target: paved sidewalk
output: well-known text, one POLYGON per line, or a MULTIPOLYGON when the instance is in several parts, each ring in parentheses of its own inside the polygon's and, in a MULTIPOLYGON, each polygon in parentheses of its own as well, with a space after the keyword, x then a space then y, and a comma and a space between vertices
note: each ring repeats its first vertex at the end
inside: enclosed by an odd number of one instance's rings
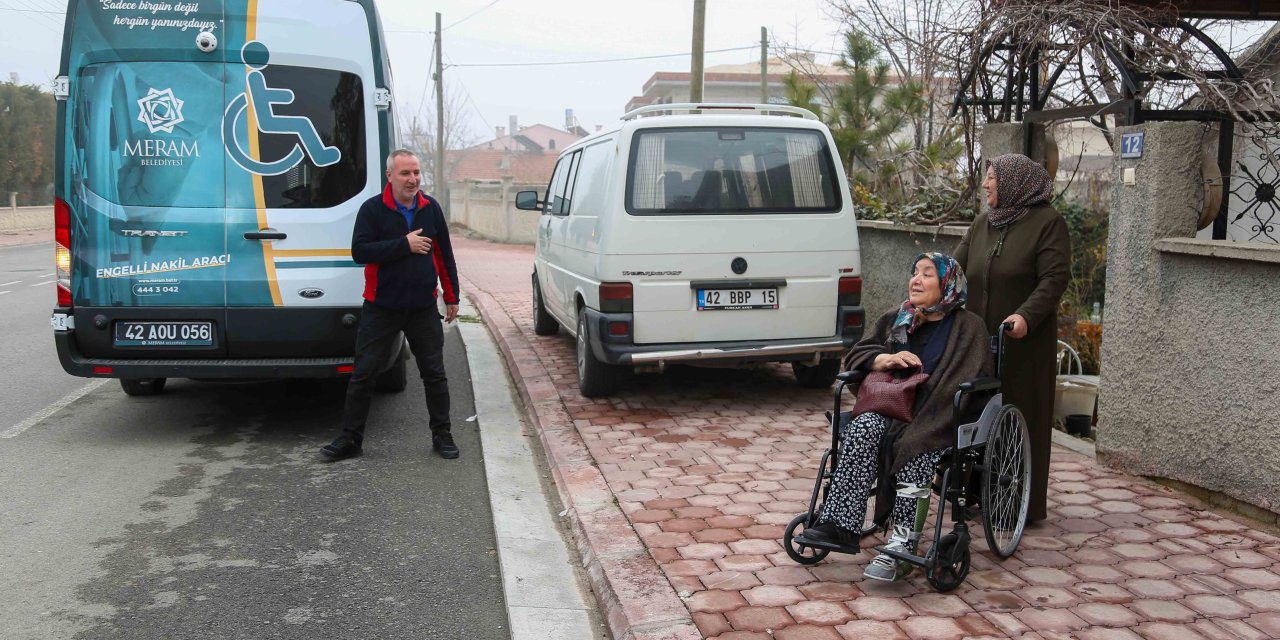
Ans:
POLYGON ((908 581, 888 585, 861 578, 868 556, 832 555, 812 568, 793 563, 779 543, 784 524, 805 509, 822 450, 830 442, 823 413, 831 392, 798 389, 788 369, 775 366, 746 371, 673 368, 661 376, 638 376, 612 399, 588 400, 577 393, 572 339, 565 333, 543 338, 532 333, 530 291, 532 247, 455 239, 464 286, 499 344, 547 453, 585 567, 614 638, 756 640, 1012 638, 1280 639, 1280 538, 1206 511, 1191 498, 1150 482, 1104 469, 1086 456, 1055 446, 1051 472, 1050 519, 1029 529, 1014 557, 998 563, 977 534, 969 579, 953 593, 936 594, 918 572, 908 581))

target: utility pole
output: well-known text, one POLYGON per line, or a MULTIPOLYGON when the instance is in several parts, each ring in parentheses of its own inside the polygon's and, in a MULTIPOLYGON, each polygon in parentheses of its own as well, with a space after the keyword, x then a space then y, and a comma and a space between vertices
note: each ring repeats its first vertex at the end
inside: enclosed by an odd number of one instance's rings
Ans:
POLYGON ((694 0, 694 5, 690 91, 690 102, 698 103, 703 101, 704 68, 704 41, 706 0, 694 0))
POLYGON ((433 165, 433 193, 438 198, 446 198, 445 190, 444 153, 445 142, 444 127, 443 64, 441 13, 435 12, 435 50, 436 114, 437 118, 435 155, 433 165))
POLYGON ((760 62, 761 104, 769 104, 768 83, 768 44, 767 27, 761 26, 761 54, 760 62))

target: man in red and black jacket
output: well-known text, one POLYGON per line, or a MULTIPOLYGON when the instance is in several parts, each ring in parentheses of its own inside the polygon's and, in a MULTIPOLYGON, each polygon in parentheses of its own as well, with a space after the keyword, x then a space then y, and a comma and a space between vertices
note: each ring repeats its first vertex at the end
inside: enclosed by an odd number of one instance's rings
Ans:
POLYGON ((445 323, 453 321, 458 313, 459 292, 457 270, 443 211, 438 203, 420 192, 421 175, 419 159, 411 151, 397 150, 387 158, 388 183, 382 195, 371 198, 361 206, 353 229, 352 259, 365 266, 364 302, 357 332, 355 366, 348 384, 341 435, 320 450, 327 459, 334 460, 360 455, 375 381, 381 367, 385 364, 402 331, 416 360, 424 386, 434 450, 447 459, 458 458, 459 451, 451 436, 450 399, 443 357, 443 329, 436 299, 438 281, 446 307, 445 323))

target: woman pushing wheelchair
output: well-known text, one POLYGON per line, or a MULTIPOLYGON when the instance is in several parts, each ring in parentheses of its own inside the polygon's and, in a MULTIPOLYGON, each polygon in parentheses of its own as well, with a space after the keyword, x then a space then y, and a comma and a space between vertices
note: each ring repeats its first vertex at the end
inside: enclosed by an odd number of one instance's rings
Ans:
MULTIPOLYGON (((813 547, 857 551, 870 491, 878 483, 875 522, 883 526, 891 515, 893 530, 884 549, 915 554, 923 518, 917 518, 918 496, 926 498, 943 452, 955 442, 955 394, 962 383, 994 375, 990 339, 984 320, 963 308, 967 298, 967 279, 955 258, 938 253, 919 254, 912 265, 907 298, 899 309, 884 314, 865 338, 851 348, 842 362, 845 371, 929 374, 916 388, 909 416, 891 417, 875 411, 840 415, 840 447, 821 509, 799 541, 817 543, 813 547), (918 487, 914 498, 894 490, 898 484, 918 487)), ((885 581, 900 580, 910 573, 912 565, 881 552, 863 572, 867 578, 885 581)), ((968 396, 964 396, 959 415, 968 415, 968 396)), ((865 404, 861 395, 856 410, 865 404)))

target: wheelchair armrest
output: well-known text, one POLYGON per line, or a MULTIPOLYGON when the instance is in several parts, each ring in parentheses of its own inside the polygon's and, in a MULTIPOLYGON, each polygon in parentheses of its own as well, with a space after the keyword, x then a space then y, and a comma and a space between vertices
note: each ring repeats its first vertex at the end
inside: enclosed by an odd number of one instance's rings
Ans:
POLYGON ((837 380, 850 384, 860 383, 869 373, 860 369, 856 369, 839 373, 836 377, 837 380))
POLYGON ((1000 378, 986 377, 971 380, 961 383, 959 386, 960 391, 966 393, 972 393, 999 389, 1001 385, 1000 378))

